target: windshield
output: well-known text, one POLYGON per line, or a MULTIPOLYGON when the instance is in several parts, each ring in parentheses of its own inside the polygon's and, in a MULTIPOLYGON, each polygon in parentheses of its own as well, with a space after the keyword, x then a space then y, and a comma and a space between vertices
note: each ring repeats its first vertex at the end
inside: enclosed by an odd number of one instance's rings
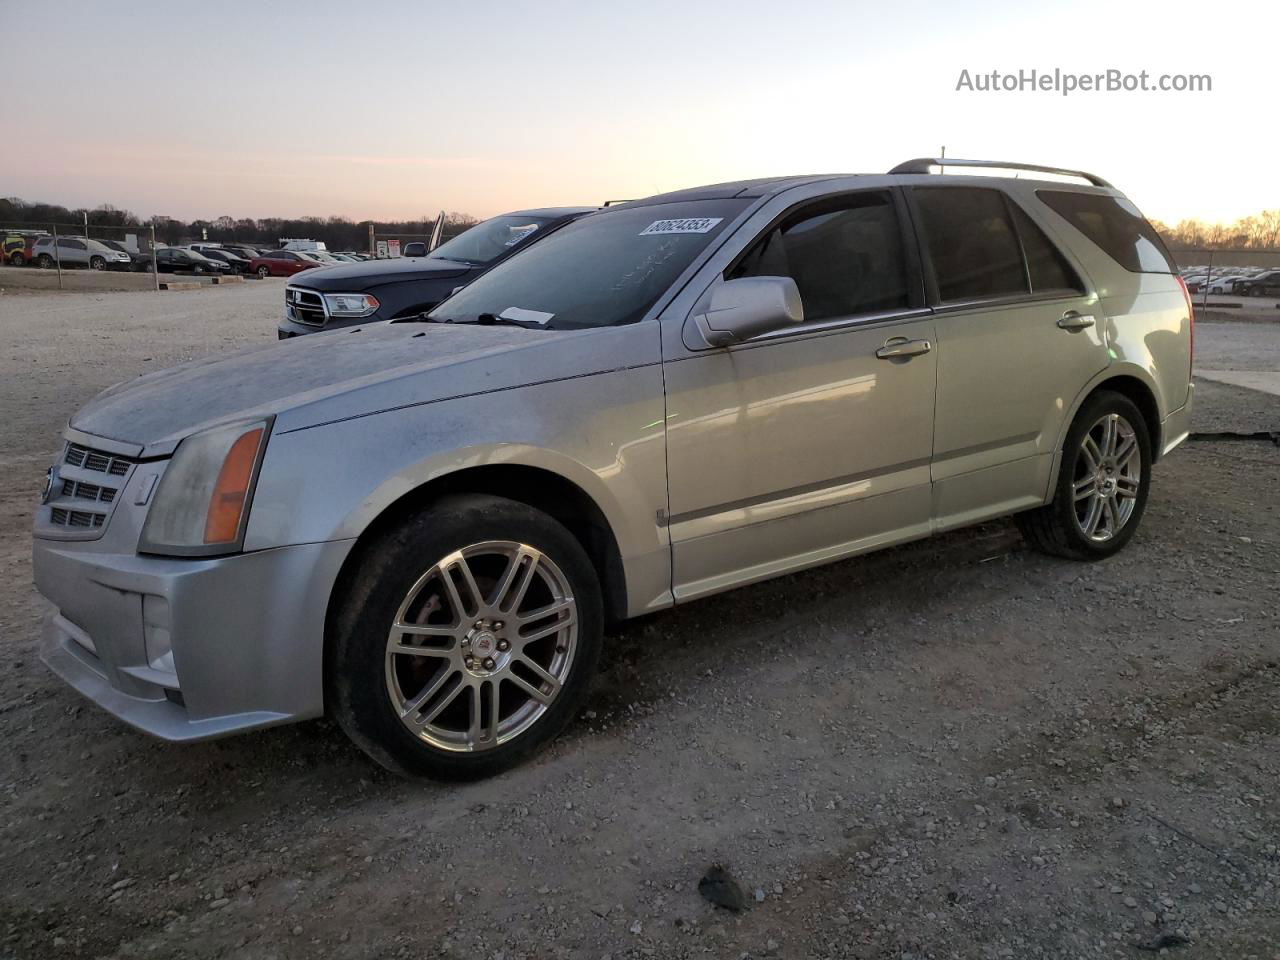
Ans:
POLYGON ((473 264, 485 264, 497 258, 550 222, 550 218, 525 216, 503 215, 484 221, 445 243, 431 253, 429 257, 473 264))
POLYGON ((737 199, 692 201, 633 208, 617 208, 588 216, 565 227, 478 278, 430 313, 430 320, 476 321, 485 315, 553 329, 578 329, 619 325, 639 321, 684 270, 751 201, 737 199))

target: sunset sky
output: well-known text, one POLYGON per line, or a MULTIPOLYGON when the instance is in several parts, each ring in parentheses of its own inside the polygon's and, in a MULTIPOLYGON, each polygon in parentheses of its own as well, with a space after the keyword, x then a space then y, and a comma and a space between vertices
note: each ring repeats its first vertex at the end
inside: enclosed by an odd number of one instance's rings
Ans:
POLYGON ((484 216, 523 206, 594 203, 735 178, 809 172, 875 172, 946 145, 948 156, 1021 160, 1090 169, 1118 184, 1152 218, 1228 220, 1280 205, 1280 126, 1274 58, 1256 49, 1280 35, 1280 4, 1257 2, 1130 4, 1115 2, 816 2, 683 2, 392 3, 316 0, 219 4, 0 0, 0 43, 8 93, 0 100, 0 194, 86 207, 108 202, 140 214, 192 218, 327 215, 386 219, 432 215, 441 208, 484 216), (1210 74, 1210 93, 957 93, 959 74, 1022 69, 1210 74))

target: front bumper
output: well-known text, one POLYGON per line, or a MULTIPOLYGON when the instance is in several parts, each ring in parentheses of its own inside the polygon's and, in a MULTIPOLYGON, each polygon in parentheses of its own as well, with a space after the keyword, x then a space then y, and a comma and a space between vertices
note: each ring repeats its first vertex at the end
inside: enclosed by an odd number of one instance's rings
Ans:
POLYGON ((53 671, 93 702, 129 725, 168 741, 192 741, 319 716, 323 713, 324 620, 333 585, 353 540, 305 544, 222 558, 193 560, 157 558, 95 550, 82 543, 35 539, 33 555, 36 588, 56 606, 45 631, 40 656, 53 671))

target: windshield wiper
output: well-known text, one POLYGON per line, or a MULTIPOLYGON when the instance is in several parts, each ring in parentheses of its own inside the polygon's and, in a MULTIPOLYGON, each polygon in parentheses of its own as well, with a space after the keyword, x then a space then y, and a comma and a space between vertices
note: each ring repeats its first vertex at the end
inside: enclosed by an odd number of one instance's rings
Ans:
POLYGON ((548 329, 545 325, 523 321, 490 313, 481 313, 475 319, 463 320, 447 317, 433 317, 425 312, 416 316, 400 318, 391 322, 414 322, 446 324, 493 326, 498 325, 513 326, 528 329, 548 329))

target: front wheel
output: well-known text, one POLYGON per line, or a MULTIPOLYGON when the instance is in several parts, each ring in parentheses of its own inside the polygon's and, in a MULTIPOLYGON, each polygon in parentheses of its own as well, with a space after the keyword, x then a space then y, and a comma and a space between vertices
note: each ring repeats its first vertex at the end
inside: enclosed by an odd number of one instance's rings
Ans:
POLYGON ((1103 390, 1087 400, 1068 431, 1062 452, 1054 499, 1046 506, 1017 515, 1016 521, 1029 545, 1042 552, 1077 560, 1099 560, 1116 554, 1133 537, 1144 512, 1149 491, 1152 451, 1147 425, 1136 405, 1123 395, 1103 390))
POLYGON ((269 268, 265 266, 259 266, 256 271, 258 278, 264 280, 270 276, 270 272, 269 268))
POLYGON ((24 265, 26 261, 23 252, 14 252, 10 257, 10 262, 12 266, 19 267, 24 265))
POLYGON ((466 780, 496 774, 531 756, 566 727, 586 697, 600 652, 603 618, 601 592, 593 566, 577 539, 554 519, 524 504, 498 497, 474 495, 446 498, 368 545, 326 643, 328 699, 337 721, 357 745, 386 768, 401 774, 466 780))

